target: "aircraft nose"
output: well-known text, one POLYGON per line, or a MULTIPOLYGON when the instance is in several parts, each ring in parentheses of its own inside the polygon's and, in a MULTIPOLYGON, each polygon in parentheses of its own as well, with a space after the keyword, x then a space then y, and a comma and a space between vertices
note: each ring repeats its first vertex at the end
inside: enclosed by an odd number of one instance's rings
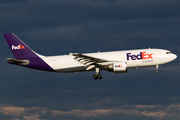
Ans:
POLYGON ((167 63, 168 62, 175 60, 177 57, 178 56, 174 54, 172 53, 168 55, 166 59, 167 63))
POLYGON ((177 58, 177 55, 173 54, 173 60, 177 58))

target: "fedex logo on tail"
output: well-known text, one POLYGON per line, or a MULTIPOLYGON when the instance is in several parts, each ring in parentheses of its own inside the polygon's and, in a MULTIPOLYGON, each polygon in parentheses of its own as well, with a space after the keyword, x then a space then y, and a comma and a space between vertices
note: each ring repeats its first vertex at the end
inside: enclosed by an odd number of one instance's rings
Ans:
POLYGON ((145 52, 140 52, 140 54, 134 55, 135 54, 132 55, 131 53, 127 53, 127 60, 131 60, 129 59, 134 60, 148 59, 153 59, 152 55, 154 54, 150 53, 152 54, 148 54, 145 52))
POLYGON ((17 46, 13 45, 12 46, 12 50, 13 50, 25 49, 25 46, 24 46, 20 44, 20 45, 17 46))

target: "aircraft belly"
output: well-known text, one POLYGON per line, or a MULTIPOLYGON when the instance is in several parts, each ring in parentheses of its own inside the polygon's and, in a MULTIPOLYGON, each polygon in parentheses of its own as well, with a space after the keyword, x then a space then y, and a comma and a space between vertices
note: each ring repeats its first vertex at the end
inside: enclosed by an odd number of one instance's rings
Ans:
POLYGON ((67 73, 74 72, 81 72, 86 71, 86 68, 84 66, 80 66, 78 67, 74 67, 64 68, 54 70, 57 72, 67 73))

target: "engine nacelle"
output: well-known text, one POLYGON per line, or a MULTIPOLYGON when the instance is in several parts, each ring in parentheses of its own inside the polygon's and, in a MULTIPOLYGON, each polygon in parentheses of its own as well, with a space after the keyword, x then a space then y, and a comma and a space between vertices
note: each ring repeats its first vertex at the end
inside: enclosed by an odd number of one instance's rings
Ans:
POLYGON ((107 69, 110 71, 112 71, 116 73, 126 73, 127 71, 127 62, 117 62, 113 63, 107 66, 107 69))

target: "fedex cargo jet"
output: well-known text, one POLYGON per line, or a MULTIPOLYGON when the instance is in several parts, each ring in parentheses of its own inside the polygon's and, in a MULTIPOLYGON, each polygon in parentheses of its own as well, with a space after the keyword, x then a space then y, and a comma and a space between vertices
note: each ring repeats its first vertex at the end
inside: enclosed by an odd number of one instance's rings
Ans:
POLYGON ((78 53, 70 53, 69 55, 49 56, 44 56, 37 53, 32 50, 14 34, 12 33, 6 33, 8 34, 3 34, 15 58, 15 59, 11 58, 7 58, 5 59, 9 62, 8 63, 22 66, 35 69, 54 72, 66 73, 73 72, 94 71, 96 72, 93 76, 94 79, 102 79, 102 76, 100 74, 100 70, 105 70, 116 73, 126 73, 128 68, 147 67, 152 66, 156 66, 155 74, 156 73, 158 73, 158 69, 159 65, 167 63, 177 58, 177 56, 169 51, 168 50, 158 49, 148 49, 126 50, 122 51, 106 52, 88 53, 84 54, 78 53))

